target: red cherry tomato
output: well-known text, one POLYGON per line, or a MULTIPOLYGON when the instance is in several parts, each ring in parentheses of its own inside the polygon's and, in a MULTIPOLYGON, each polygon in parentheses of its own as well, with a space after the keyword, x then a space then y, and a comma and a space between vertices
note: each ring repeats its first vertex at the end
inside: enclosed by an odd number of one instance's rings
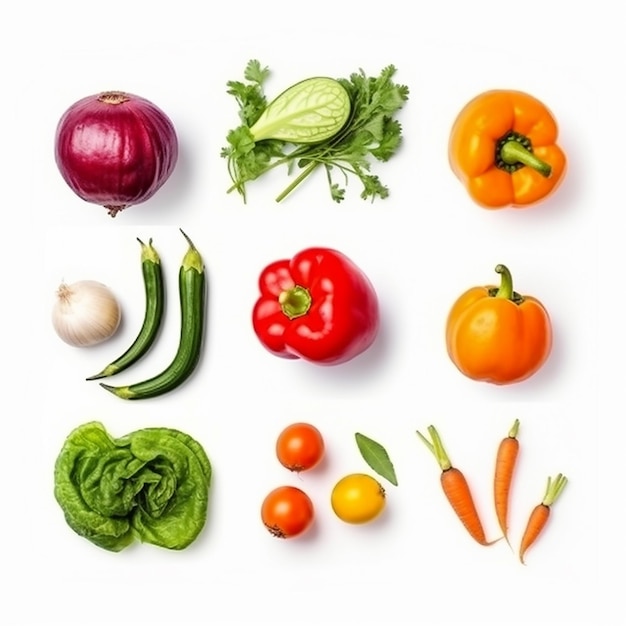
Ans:
POLYGON ((309 529, 313 522, 314 516, 314 506, 308 495, 298 488, 293 486, 281 486, 270 492, 265 498, 262 504, 261 511, 262 522, 272 535, 279 538, 291 538, 300 535, 309 529))
POLYGON ((312 469, 320 462, 324 454, 325 447, 323 438, 319 430, 310 424, 301 422, 289 425, 279 434, 276 444, 276 455, 280 463, 289 470, 298 472, 312 469))

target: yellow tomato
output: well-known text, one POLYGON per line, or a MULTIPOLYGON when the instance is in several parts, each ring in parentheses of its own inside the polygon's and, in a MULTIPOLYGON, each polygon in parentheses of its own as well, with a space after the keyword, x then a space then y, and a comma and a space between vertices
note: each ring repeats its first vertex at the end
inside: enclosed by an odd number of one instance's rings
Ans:
POLYGON ((385 491, 381 484, 371 476, 359 473, 344 476, 334 487, 331 496, 331 503, 334 513, 344 522, 355 524, 367 523, 373 520, 383 511, 386 501, 385 491))

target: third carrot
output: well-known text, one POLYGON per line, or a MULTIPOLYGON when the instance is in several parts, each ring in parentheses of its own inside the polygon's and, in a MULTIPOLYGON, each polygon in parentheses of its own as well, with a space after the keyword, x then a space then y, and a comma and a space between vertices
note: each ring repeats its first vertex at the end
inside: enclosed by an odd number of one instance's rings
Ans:
POLYGON ((543 500, 532 509, 528 519, 526 528, 521 539, 519 551, 519 559, 524 564, 524 557, 526 552, 535 542, 544 529, 550 516, 552 506, 565 487, 568 481, 566 477, 559 473, 554 479, 549 476, 543 500))

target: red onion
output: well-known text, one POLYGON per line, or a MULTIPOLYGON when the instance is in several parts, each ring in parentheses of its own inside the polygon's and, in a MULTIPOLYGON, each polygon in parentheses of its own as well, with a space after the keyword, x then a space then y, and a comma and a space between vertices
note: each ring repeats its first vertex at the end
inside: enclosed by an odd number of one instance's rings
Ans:
POLYGON ((150 199, 170 176, 176 164, 178 155, 178 139, 172 122, 156 105, 141 97, 126 92, 110 91, 83 98, 72 105, 61 117, 56 131, 55 146, 55 158, 61 174, 72 190, 85 201, 104 206, 112 217, 125 208, 150 199))

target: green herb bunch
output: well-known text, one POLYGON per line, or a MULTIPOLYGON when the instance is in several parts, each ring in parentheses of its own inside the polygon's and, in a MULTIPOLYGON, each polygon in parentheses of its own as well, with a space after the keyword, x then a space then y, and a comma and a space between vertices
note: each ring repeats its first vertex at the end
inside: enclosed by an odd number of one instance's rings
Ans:
POLYGON ((238 103, 241 126, 229 131, 226 138, 228 145, 222 149, 221 156, 228 161, 228 171, 233 183, 228 192, 237 190, 246 202, 246 183, 257 179, 274 168, 284 165, 290 174, 297 168, 299 172, 292 182, 275 198, 277 202, 282 201, 314 171, 321 166, 325 170, 332 200, 339 203, 344 199, 346 186, 351 176, 356 176, 362 183, 361 199, 387 198, 390 191, 371 170, 372 161, 386 162, 397 152, 402 140, 402 128, 400 122, 394 117, 408 99, 409 88, 392 81, 397 69, 392 65, 386 66, 376 78, 368 76, 361 70, 337 81, 347 92, 350 102, 350 112, 347 122, 331 137, 315 143, 300 143, 271 138, 256 141, 250 129, 269 105, 263 87, 270 74, 268 67, 262 67, 258 60, 250 60, 245 68, 244 81, 228 81, 226 90, 238 103), (342 175, 342 183, 336 180, 337 171, 342 175))

